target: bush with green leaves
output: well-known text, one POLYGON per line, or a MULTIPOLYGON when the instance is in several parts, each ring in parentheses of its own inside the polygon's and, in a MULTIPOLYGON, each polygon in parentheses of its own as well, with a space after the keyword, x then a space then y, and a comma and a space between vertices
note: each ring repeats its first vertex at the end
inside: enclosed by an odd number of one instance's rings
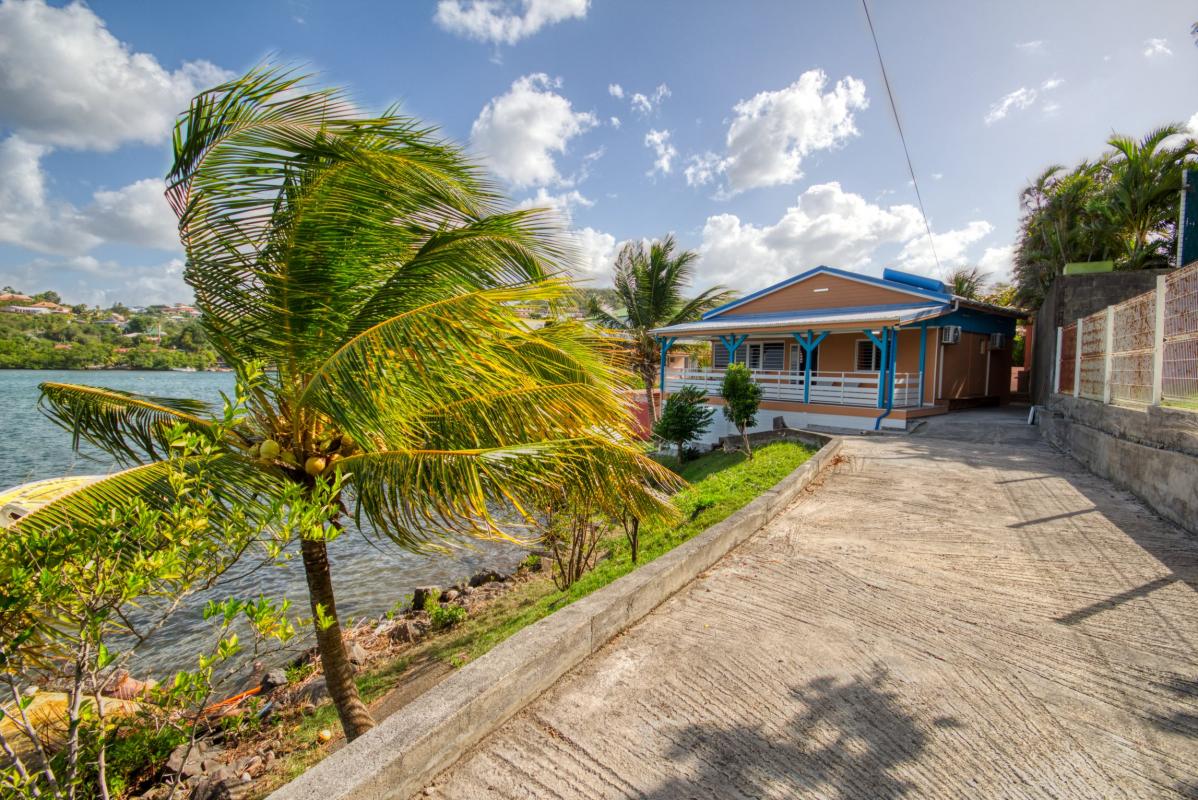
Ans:
POLYGON ((664 405, 660 419, 654 425, 654 433, 662 439, 676 445, 678 462, 683 463, 685 444, 699 438, 710 428, 715 409, 707 404, 707 396, 705 391, 698 387, 688 385, 668 397, 664 405))
POLYGON ((721 393, 724 400, 723 412, 726 418, 736 426, 741 435, 744 449, 749 459, 753 456, 746 429, 756 425, 756 415, 759 409, 762 392, 760 386, 753 381, 751 373, 744 364, 734 363, 728 365, 723 380, 721 393))
MULTIPOLYGON (((39 510, 43 520, 59 522, 7 531, 0 541, 0 717, 9 717, 16 732, 13 742, 1 734, 0 795, 99 798, 121 796, 129 785, 157 771, 159 763, 179 742, 194 742, 196 724, 214 695, 242 674, 244 665, 296 635, 286 607, 261 598, 208 603, 203 615, 213 626, 211 646, 197 656, 197 668, 180 672, 160 686, 146 686, 135 714, 106 698, 126 679, 140 649, 195 593, 208 588, 256 541, 271 539, 269 531, 285 529, 281 504, 251 507, 260 514, 228 508, 224 497, 213 491, 209 470, 219 451, 211 437, 178 425, 163 434, 170 447, 159 478, 159 499, 96 496, 88 515, 55 518, 57 500, 39 510), (37 697, 29 688, 48 684, 65 687, 65 730, 59 730, 52 716, 31 713, 37 697)), ((220 432, 240 418, 239 406, 230 405, 214 429, 220 432)))
POLYGON ((429 614, 430 625, 433 630, 441 630, 453 627, 465 620, 468 614, 464 607, 457 605, 440 603, 437 597, 430 594, 425 600, 424 611, 429 614))

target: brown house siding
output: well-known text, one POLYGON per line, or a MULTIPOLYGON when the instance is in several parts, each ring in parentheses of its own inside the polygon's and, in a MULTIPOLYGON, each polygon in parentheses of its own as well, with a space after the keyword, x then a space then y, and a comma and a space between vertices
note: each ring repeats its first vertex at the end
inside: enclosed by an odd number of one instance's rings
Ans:
POLYGON ((820 274, 753 300, 729 310, 727 314, 734 315, 801 311, 811 309, 835 308, 921 302, 919 296, 833 275, 820 274))

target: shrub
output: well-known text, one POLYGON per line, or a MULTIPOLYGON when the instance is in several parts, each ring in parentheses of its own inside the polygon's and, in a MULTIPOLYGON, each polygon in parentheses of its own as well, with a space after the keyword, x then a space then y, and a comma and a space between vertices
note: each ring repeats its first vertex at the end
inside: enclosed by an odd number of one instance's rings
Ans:
POLYGON ((723 408, 725 417, 736 426, 741 435, 744 450, 750 460, 753 456, 746 429, 756 424, 756 416, 761 400, 761 388, 753 380, 749 370, 744 364, 734 363, 729 365, 725 373, 722 385, 722 395, 725 403, 723 408))
POLYGON ((452 604, 442 604, 431 593, 425 600, 424 610, 429 614, 431 629, 436 630, 441 630, 453 627, 464 621, 468 614, 464 607, 452 604))
POLYGON ((695 386, 684 386, 681 390, 670 395, 665 402, 661 417, 654 425, 654 433, 662 439, 675 445, 677 449, 677 457, 680 464, 685 460, 685 444, 699 438, 710 428, 715 409, 707 405, 707 396, 704 390, 695 386))

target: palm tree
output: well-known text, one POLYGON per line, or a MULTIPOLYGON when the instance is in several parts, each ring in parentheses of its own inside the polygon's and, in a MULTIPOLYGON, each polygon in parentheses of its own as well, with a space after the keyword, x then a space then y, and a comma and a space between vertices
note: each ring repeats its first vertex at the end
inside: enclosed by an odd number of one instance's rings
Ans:
POLYGON ((1182 173, 1188 161, 1198 154, 1198 143, 1186 136, 1187 128, 1179 123, 1157 128, 1138 141, 1128 136, 1114 136, 1107 142, 1116 152, 1110 160, 1110 175, 1106 185, 1104 204, 1107 214, 1117 224, 1122 252, 1120 267, 1131 269, 1168 266, 1176 226, 1178 194, 1182 187, 1182 173), (1185 137, 1180 143, 1170 146, 1165 141, 1174 137, 1185 137))
POLYGON ((643 379, 650 420, 657 419, 653 389, 661 358, 660 342, 649 331, 657 328, 696 320, 705 312, 725 303, 734 295, 718 286, 705 290, 689 300, 683 295, 692 278, 698 254, 690 250, 674 253, 676 244, 673 235, 667 235, 663 240, 653 241, 647 248, 643 242, 631 242, 624 245, 617 257, 614 270, 614 288, 624 314, 607 310, 592 296, 589 306, 591 317, 608 328, 620 332, 629 344, 631 368, 643 379))
MULTIPOLYGON (((198 96, 177 123, 167 196, 176 212, 201 324, 218 353, 236 372, 248 399, 246 416, 218 441, 219 456, 206 466, 230 514, 298 491, 330 516, 302 531, 300 546, 322 667, 346 735, 352 740, 374 724, 357 691, 341 634, 326 546, 352 519, 405 548, 427 550, 452 535, 501 536, 533 523, 539 499, 567 488, 579 496, 643 516, 664 509, 655 485, 670 478, 632 444, 630 418, 617 393, 630 377, 615 361, 620 345, 582 322, 564 321, 533 331, 518 312, 530 302, 554 308, 570 299, 562 247, 541 211, 510 211, 458 149, 393 110, 367 119, 337 90, 313 90, 302 76, 262 67, 198 96), (257 365, 268 366, 263 378, 247 384, 257 365)), ((23 518, 17 529, 46 528, 85 518, 99 501, 138 495, 154 506, 164 503, 168 428, 179 423, 204 434, 216 430, 203 403, 145 396, 92 387, 43 383, 43 409, 60 424, 132 466, 23 518)))
POLYGON ((953 294, 968 299, 980 299, 986 282, 984 274, 978 266, 960 266, 951 271, 946 282, 953 294))

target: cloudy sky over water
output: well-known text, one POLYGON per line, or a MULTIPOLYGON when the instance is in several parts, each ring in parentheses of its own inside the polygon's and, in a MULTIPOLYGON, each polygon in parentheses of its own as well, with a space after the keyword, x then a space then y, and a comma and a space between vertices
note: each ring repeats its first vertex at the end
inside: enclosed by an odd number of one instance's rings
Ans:
MULTIPOLYGON (((551 206, 562 216, 579 248, 579 277, 603 286, 620 242, 674 232, 683 246, 700 250, 699 282, 750 291, 820 263, 877 274, 885 265, 936 274, 860 2, 641 2, 637 0, 441 0, 393 2, 274 0, 193 4, 124 2, 60 3, 0 0, 0 282, 28 291, 57 290, 70 302, 138 304, 189 299, 174 219, 162 196, 172 121, 196 92, 269 58, 319 70, 321 82, 347 86, 359 104, 376 111, 398 101, 404 111, 436 125, 487 165, 518 206, 551 206)), ((1000 278, 1008 268, 1022 185, 1045 166, 1097 155, 1112 131, 1134 135, 1171 120, 1198 126, 1198 50, 1190 33, 1198 8, 1189 0, 1151 0, 1133 7, 1112 1, 874 2, 871 8, 943 267, 976 263, 1000 278)))

